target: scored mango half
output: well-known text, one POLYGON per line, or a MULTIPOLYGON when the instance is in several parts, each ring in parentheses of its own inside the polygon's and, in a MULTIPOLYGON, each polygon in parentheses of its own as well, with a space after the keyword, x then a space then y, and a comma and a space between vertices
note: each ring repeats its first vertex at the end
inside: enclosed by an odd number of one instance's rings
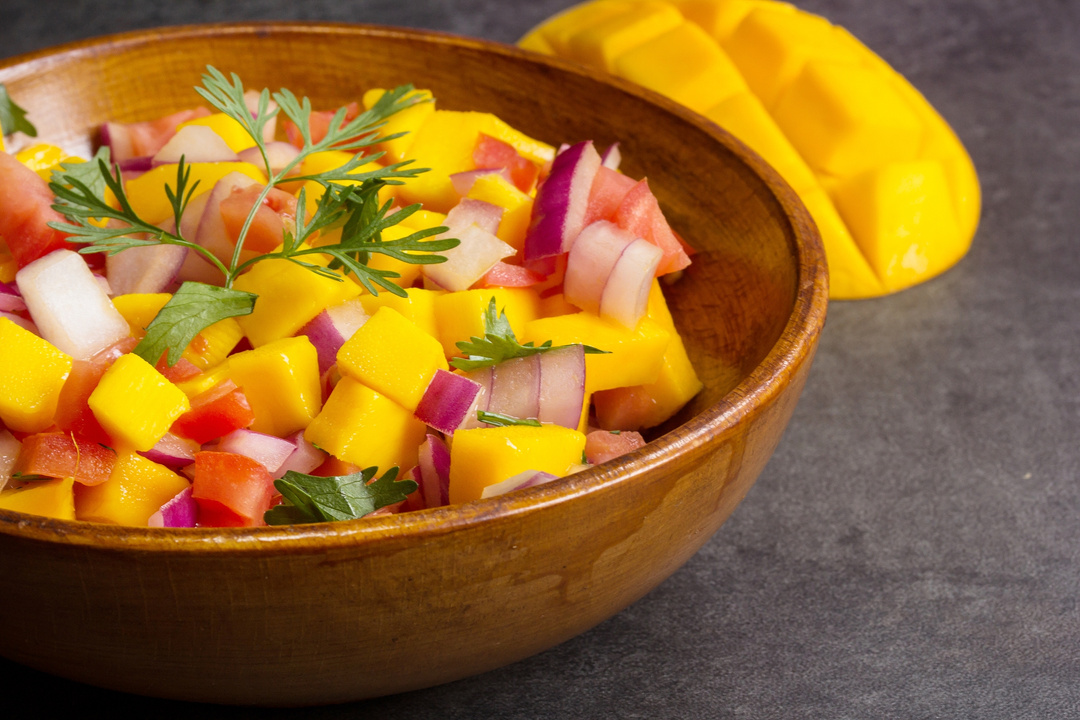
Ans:
POLYGON ((846 30, 820 17, 775 0, 594 0, 573 7, 545 21, 518 41, 521 47, 572 60, 623 77, 669 97, 721 125, 768 161, 800 196, 821 232, 830 272, 831 299, 869 298, 893 293, 937 276, 958 262, 968 250, 979 222, 981 197, 977 175, 969 155, 949 125, 910 83, 846 30))

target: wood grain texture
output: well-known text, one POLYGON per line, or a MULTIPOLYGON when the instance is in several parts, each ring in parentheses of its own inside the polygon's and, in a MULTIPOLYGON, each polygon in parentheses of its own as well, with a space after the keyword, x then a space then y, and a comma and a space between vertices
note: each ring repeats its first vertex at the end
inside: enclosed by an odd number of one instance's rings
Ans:
POLYGON ((373 27, 296 23, 191 27, 125 34, 10 60, 0 66, 0 81, 32 112, 42 137, 86 151, 104 120, 146 120, 197 103, 192 90, 207 63, 239 74, 248 86, 290 87, 324 108, 357 99, 365 89, 408 83, 433 90, 441 108, 491 111, 530 135, 554 143, 593 139, 602 147, 618 139, 629 175, 648 178, 676 230, 699 250, 684 278, 668 290, 669 304, 706 389, 653 442, 630 455, 555 483, 467 505, 333 524, 239 530, 153 530, 56 521, 0 511, 0 569, 7 607, 28 611, 0 613, 0 654, 36 668, 92 684, 152 696, 236 704, 291 705, 333 703, 430 686, 511 663, 579 634, 641 597, 679 567, 716 531, 749 489, 776 446, 802 389, 825 317, 827 289, 824 255, 812 222, 792 191, 760 159, 718 127, 645 90, 511 48, 444 35, 373 27))

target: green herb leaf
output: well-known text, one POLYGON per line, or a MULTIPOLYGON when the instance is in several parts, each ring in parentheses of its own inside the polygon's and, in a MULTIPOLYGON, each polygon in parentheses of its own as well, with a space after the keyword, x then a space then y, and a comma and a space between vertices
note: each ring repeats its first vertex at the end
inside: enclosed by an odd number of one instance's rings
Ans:
POLYGON ((533 418, 519 418, 503 414, 477 410, 477 417, 479 421, 496 427, 517 426, 542 427, 542 423, 537 419, 533 418))
MULTIPOLYGON (((111 161, 110 150, 108 146, 101 146, 91 160, 83 162, 62 161, 57 169, 53 170, 50 176, 50 181, 69 187, 72 185, 67 179, 72 178, 81 182, 93 196, 105 204, 105 191, 107 186, 100 167, 99 163, 103 163, 107 168, 111 161)), ((60 201, 61 205, 68 206, 65 201, 60 201)))
POLYGON ((18 482, 45 482, 55 480, 58 478, 37 474, 26 474, 17 472, 11 473, 10 480, 18 482))
POLYGON ((264 518, 268 524, 273 525, 347 520, 362 517, 380 508, 405 500, 407 496, 418 489, 417 483, 411 480, 396 481, 398 468, 392 467, 381 477, 371 482, 378 470, 374 466, 357 473, 344 476, 320 477, 290 471, 274 483, 287 502, 266 512, 264 518))
POLYGON ((148 326, 146 335, 133 351, 152 365, 156 364, 167 351, 167 365, 172 366, 179 360, 183 351, 197 334, 214 323, 227 318, 251 314, 257 296, 250 293, 190 281, 182 284, 172 298, 167 302, 148 326))
MULTIPOLYGON (((567 346, 552 346, 551 341, 546 341, 537 347, 531 342, 523 344, 519 343, 505 315, 505 311, 498 311, 494 296, 484 313, 485 333, 484 338, 471 337, 469 342, 460 341, 455 344, 468 357, 452 359, 450 364, 457 369, 467 371, 495 365, 506 360, 534 355, 567 346)), ((586 354, 607 354, 607 352, 587 345, 582 345, 586 354)))
POLYGON ((8 135, 18 131, 32 137, 37 137, 37 131, 33 124, 26 119, 27 112, 11 98, 4 84, 0 83, 0 133, 8 135))

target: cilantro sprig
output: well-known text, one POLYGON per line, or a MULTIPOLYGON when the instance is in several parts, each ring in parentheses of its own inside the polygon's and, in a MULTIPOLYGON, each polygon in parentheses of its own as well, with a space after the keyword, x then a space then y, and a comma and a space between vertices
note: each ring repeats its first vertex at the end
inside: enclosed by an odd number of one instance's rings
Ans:
POLYGON ((27 112, 11 98, 4 84, 0 83, 0 134, 7 135, 17 132, 22 132, 31 137, 37 137, 37 131, 34 125, 26 118, 27 112))
POLYGON ((542 427, 542 423, 538 419, 532 418, 521 418, 499 413, 477 410, 477 419, 485 424, 496 427, 519 426, 542 427))
POLYGON ((335 521, 359 518, 386 506, 405 500, 407 496, 418 489, 418 484, 411 480, 396 480, 398 468, 392 467, 376 480, 372 480, 378 471, 376 467, 369 467, 358 473, 342 476, 320 477, 289 471, 281 479, 275 480, 275 486, 285 499, 284 503, 269 510, 263 516, 268 525, 276 525, 335 521))
POLYGON ((102 148, 90 163, 64 163, 51 177, 50 187, 57 198, 53 207, 68 220, 49 225, 69 235, 71 241, 84 244, 79 252, 115 254, 131 248, 166 244, 183 246, 199 254, 222 273, 222 286, 186 282, 148 326, 147 337, 134 351, 153 364, 166 352, 172 365, 193 337, 217 320, 251 313, 256 296, 231 290, 235 280, 255 263, 270 259, 285 259, 320 275, 342 282, 349 273, 373 295, 382 289, 404 297, 405 291, 392 281, 401 274, 367 266, 372 253, 383 254, 406 263, 428 264, 446 261, 440 253, 457 246, 460 240, 435 236, 447 231, 444 226, 421 230, 395 240, 382 240, 382 232, 413 215, 421 206, 413 205, 390 212, 391 202, 379 204, 378 191, 388 185, 397 185, 426 171, 403 162, 381 166, 373 164, 383 153, 366 151, 372 144, 399 137, 401 133, 381 137, 378 131, 392 114, 425 100, 417 96, 408 84, 386 92, 371 108, 347 121, 345 107, 336 112, 323 139, 314 140, 310 124, 312 102, 285 89, 275 92, 261 90, 254 112, 248 108, 243 83, 235 73, 228 76, 210 65, 197 92, 216 109, 237 121, 249 134, 261 154, 268 178, 246 217, 228 263, 181 234, 182 217, 199 184, 191 181, 191 170, 181 157, 175 183, 164 188, 172 210, 173 229, 159 227, 138 216, 127 196, 120 167, 112 163, 107 148, 102 148), (281 249, 242 261, 244 244, 255 217, 271 189, 285 182, 313 181, 325 189, 311 217, 307 218, 307 189, 300 190, 295 224, 285 231, 281 249), (280 111, 296 125, 304 142, 297 155, 282 168, 272 170, 263 130, 280 111), (293 174, 310 155, 330 149, 356 152, 345 165, 317 174, 293 174), (319 233, 338 228, 342 230, 339 242, 320 245, 313 243, 319 233), (312 256, 330 256, 330 265, 315 260, 312 256), (357 171, 372 163, 371 170, 357 171))
MULTIPOLYGON (((493 296, 484 312, 485 333, 483 338, 471 337, 469 341, 460 341, 455 344, 467 356, 463 358, 455 358, 449 363, 457 369, 468 371, 492 366, 510 359, 534 355, 569 346, 553 346, 550 340, 536 346, 531 341, 523 344, 518 341, 505 315, 505 310, 499 311, 493 296)), ((607 354, 607 352, 587 345, 582 345, 586 354, 607 354)))

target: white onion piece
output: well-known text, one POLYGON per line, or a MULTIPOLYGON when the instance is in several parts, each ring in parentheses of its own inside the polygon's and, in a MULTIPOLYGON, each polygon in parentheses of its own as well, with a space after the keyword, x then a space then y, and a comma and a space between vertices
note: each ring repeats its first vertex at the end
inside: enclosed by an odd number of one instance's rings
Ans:
POLYGON ((559 153, 553 161, 550 173, 537 190, 532 212, 532 218, 524 243, 524 259, 526 263, 567 251, 583 227, 591 186, 601 164, 601 159, 590 140, 574 145, 559 153))
POLYGON ((645 314, 652 281, 664 253, 655 245, 639 238, 629 245, 624 251, 609 276, 601 298, 599 315, 603 318, 612 320, 628 328, 634 328, 645 314))
POLYGON ((449 505, 449 485, 450 453, 444 441, 436 435, 428 434, 424 442, 420 445, 418 459, 421 477, 419 490, 422 494, 426 508, 431 508, 449 505))
POLYGON ((307 442, 302 430, 287 438, 293 444, 294 450, 291 454, 272 475, 276 478, 283 477, 287 471, 291 471, 306 474, 320 466, 327 459, 327 454, 308 441, 307 442))
POLYGON ((36 335, 40 336, 40 332, 34 323, 26 318, 15 314, 4 311, 0 311, 0 316, 9 320, 36 335))
POLYGON ((212 128, 201 125, 189 125, 179 129, 152 158, 155 165, 178 163, 183 156, 185 163, 204 162, 234 162, 238 160, 237 155, 212 128))
POLYGON ((621 152, 619 148, 619 143, 616 142, 609 146, 602 157, 602 164, 603 166, 612 170, 618 170, 618 168, 621 163, 621 152))
MULTIPOLYGON (((134 247, 106 257, 106 271, 111 295, 118 295, 134 293, 157 293, 165 291, 176 278, 189 252, 188 248, 178 245, 155 245, 153 246, 134 247)), ((175 232, 175 218, 170 218, 160 226, 169 233, 175 232)))
POLYGON ((190 485, 163 505, 160 510, 151 515, 147 523, 149 527, 196 527, 198 506, 192 495, 192 489, 190 485))
MULTIPOLYGON (((273 141, 276 134, 276 126, 277 114, 273 112, 278 106, 276 102, 269 100, 267 110, 271 113, 271 117, 264 127, 262 133, 264 142, 269 143, 273 141)), ((244 94, 244 101, 253 118, 258 117, 259 104, 261 92, 249 88, 244 94)))
POLYGON ((194 461, 195 453, 200 450, 200 445, 195 441, 175 435, 168 431, 150 450, 140 454, 152 461, 169 467, 176 468, 186 466, 194 461))
POLYGON ((296 445, 288 440, 242 428, 228 433, 219 440, 217 444, 219 451, 232 453, 248 457, 262 464, 271 475, 275 475, 283 464, 293 453, 296 449, 296 445))
POLYGON ((541 354, 519 358, 510 359, 493 366, 490 396, 487 411, 522 419, 536 419, 539 414, 540 382, 541 378, 541 354))
POLYGON ((485 487, 480 498, 487 498, 507 493, 513 490, 523 489, 555 480, 557 476, 543 471, 527 470, 500 482, 485 487))
POLYGON ((369 319, 359 299, 353 299, 322 311, 300 329, 296 335, 306 335, 317 350, 320 373, 324 373, 335 363, 338 350, 369 319))
POLYGON ((568 255, 566 273, 564 279, 564 296, 567 301, 586 311, 598 314, 604 290, 609 276, 624 251, 636 238, 632 234, 605 220, 600 220, 589 225, 581 231, 571 247, 568 255))
POLYGON ((120 162, 135 157, 134 145, 130 130, 126 125, 120 123, 108 122, 102 126, 100 137, 101 143, 110 148, 110 156, 113 162, 120 162))
POLYGON ((416 408, 415 417, 443 434, 451 434, 466 420, 482 389, 479 383, 465 376, 456 374, 440 368, 436 371, 416 408))
POLYGON ((572 345, 546 352, 539 356, 541 369, 538 405, 539 413, 537 418, 540 422, 553 424, 576 430, 580 423, 585 401, 585 353, 582 345, 572 345))
POLYGON ((0 427, 0 490, 2 490, 10 480, 12 469, 14 466, 21 448, 21 443, 6 429, 0 427))
POLYGON ((80 255, 69 250, 57 250, 23 267, 16 275, 16 283, 28 307, 30 314, 42 337, 59 349, 78 360, 85 360, 128 335, 130 330, 127 322, 119 313, 80 255))
POLYGON ((479 280, 499 261, 516 253, 515 249, 498 238, 492 233, 474 224, 463 228, 447 232, 442 236, 458 238, 461 242, 458 246, 442 253, 446 259, 444 263, 422 265, 422 271, 425 277, 431 279, 440 287, 453 292, 465 291, 479 280))
POLYGON ((449 228, 451 233, 474 224, 488 233, 496 234, 505 209, 495 204, 469 198, 464 198, 447 214, 443 224, 449 228))
MULTIPOLYGON (((282 141, 274 141, 266 143, 267 159, 270 164, 270 171, 275 174, 279 172, 295 159, 299 153, 299 149, 290 143, 282 141)), ((241 161, 250 163, 260 168, 265 168, 263 157, 258 146, 254 146, 238 152, 238 156, 241 161)))
POLYGON ((509 170, 505 168, 483 168, 474 170, 461 172, 452 174, 449 177, 455 190, 459 196, 465 197, 471 189, 476 180, 484 176, 494 174, 500 174, 507 180, 513 182, 509 170))

